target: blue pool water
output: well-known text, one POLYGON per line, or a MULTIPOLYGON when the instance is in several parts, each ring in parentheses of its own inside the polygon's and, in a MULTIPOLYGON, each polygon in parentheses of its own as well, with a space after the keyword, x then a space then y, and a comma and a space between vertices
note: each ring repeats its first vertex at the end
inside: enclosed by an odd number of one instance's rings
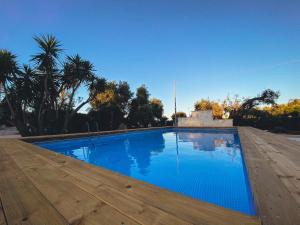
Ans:
POLYGON ((212 130, 198 129, 174 129, 176 128, 147 131, 142 131, 111 135, 74 139, 35 143, 40 146, 54 151, 86 162, 95 165, 100 166, 118 173, 129 176, 190 197, 244 213, 250 215, 255 215, 255 210, 252 196, 244 163, 238 134, 235 129, 216 129, 212 130))

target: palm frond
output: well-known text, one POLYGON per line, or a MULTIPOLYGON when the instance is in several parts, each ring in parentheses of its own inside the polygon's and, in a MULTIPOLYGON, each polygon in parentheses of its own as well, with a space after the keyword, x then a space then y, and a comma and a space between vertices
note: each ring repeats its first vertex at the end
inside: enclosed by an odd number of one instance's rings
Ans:
POLYGON ((50 35, 43 35, 41 36, 34 36, 34 39, 38 45, 40 52, 34 55, 33 55, 31 60, 35 62, 39 69, 43 71, 53 69, 57 66, 57 61, 59 60, 59 56, 60 54, 63 50, 60 43, 54 36, 50 35))

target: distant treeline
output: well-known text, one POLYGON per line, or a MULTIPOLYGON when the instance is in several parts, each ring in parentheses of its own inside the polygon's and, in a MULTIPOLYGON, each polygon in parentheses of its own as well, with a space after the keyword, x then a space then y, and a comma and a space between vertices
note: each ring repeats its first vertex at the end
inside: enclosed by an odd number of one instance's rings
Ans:
POLYGON ((279 96, 279 92, 268 89, 257 96, 258 97, 248 98, 243 100, 237 96, 233 98, 227 97, 223 102, 206 99, 202 99, 194 104, 195 110, 212 110, 215 118, 219 119, 224 118, 222 119, 232 118, 235 126, 252 126, 263 129, 267 129, 276 132, 300 131, 300 99, 293 99, 284 104, 277 104, 276 102, 279 96))
POLYGON ((241 126, 253 126, 258 128, 270 130, 276 132, 283 132, 300 131, 300 99, 294 99, 285 104, 275 104, 270 106, 266 106, 261 108, 256 107, 246 111, 242 111, 236 114, 233 114, 234 124, 241 126))
POLYGON ((48 35, 44 36, 33 37, 39 49, 36 54, 31 56, 28 63, 22 66, 18 63, 16 55, 9 51, 4 49, 0 50, 0 124, 10 124, 16 126, 20 133, 24 136, 89 131, 108 130, 120 128, 131 127, 163 126, 169 123, 166 117, 163 116, 163 105, 161 100, 154 98, 150 99, 150 95, 147 89, 144 85, 138 88, 135 94, 131 91, 128 83, 124 81, 116 82, 107 81, 106 79, 97 75, 93 65, 90 61, 82 58, 78 54, 70 56, 63 56, 63 49, 60 42, 53 36, 48 35), (85 87, 87 91, 85 98, 80 97, 78 93, 81 87, 85 87), (91 105, 86 114, 79 113, 86 105, 91 105))
MULTIPOLYGON (((15 54, 5 49, 0 50, 0 124, 15 125, 22 136, 93 131, 154 126, 168 126, 174 123, 175 115, 172 116, 173 122, 163 115, 164 110, 162 101, 156 98, 150 99, 150 93, 143 84, 133 93, 126 81, 109 81, 102 77, 97 75, 93 65, 89 60, 84 59, 77 54, 70 56, 63 56, 63 49, 60 42, 52 35, 33 37, 40 51, 30 57, 29 64, 20 65, 15 54), (79 96, 79 91, 83 86, 87 91, 85 99, 79 96), (79 112, 90 105, 85 114, 79 112)), ((295 99, 285 104, 275 104, 280 93, 269 89, 264 91, 256 97, 243 100, 237 97, 226 99, 222 102, 203 99, 195 103, 195 110, 212 110, 214 118, 232 118, 235 125, 242 126, 246 125, 275 131, 300 130, 300 99, 295 99)), ((186 113, 178 112, 176 117, 186 117, 186 113)))

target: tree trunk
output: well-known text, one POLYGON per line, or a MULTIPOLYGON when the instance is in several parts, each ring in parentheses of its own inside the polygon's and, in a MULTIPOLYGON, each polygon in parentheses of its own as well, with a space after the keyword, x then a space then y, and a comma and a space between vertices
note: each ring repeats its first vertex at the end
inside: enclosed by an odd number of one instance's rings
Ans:
POLYGON ((6 101, 10 110, 11 115, 13 118, 14 120, 15 118, 15 112, 13 108, 9 99, 8 93, 6 87, 4 83, 3 84, 3 85, 5 96, 6 101))
POLYGON ((44 91, 42 101, 39 107, 38 114, 38 119, 37 117, 38 123, 38 134, 41 135, 44 133, 44 114, 43 116, 44 112, 43 107, 48 96, 48 92, 47 88, 48 82, 48 75, 45 75, 44 86, 44 91))
POLYGON ((110 119, 110 130, 113 130, 113 124, 114 120, 113 122, 114 118, 114 114, 112 110, 110 112, 111 121, 110 119))
MULTIPOLYGON (((26 123, 24 119, 23 120, 18 119, 18 116, 13 107, 9 98, 8 92, 6 87, 4 83, 3 85, 5 96, 5 98, 9 108, 12 118, 14 122, 14 124, 18 130, 22 137, 23 136, 27 136, 29 134, 27 129, 26 127, 26 123)), ((23 111, 22 112, 23 114, 23 111)))
POLYGON ((68 128, 69 118, 70 120, 69 112, 66 112, 65 117, 65 118, 62 131, 63 133, 67 133, 68 132, 68 128))

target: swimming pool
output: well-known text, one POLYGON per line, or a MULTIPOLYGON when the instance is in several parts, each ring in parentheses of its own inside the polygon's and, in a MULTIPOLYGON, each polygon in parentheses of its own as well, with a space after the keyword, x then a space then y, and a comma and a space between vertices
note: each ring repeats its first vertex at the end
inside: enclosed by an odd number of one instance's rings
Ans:
POLYGON ((34 143, 40 146, 48 149, 86 162, 95 165, 100 166, 118 173, 138 179, 171 191, 175 192, 203 201, 211 203, 250 215, 256 215, 253 199, 244 162, 238 134, 236 129, 193 129, 171 128, 169 129, 163 129, 131 132, 116 134, 55 141, 40 142, 34 143))

